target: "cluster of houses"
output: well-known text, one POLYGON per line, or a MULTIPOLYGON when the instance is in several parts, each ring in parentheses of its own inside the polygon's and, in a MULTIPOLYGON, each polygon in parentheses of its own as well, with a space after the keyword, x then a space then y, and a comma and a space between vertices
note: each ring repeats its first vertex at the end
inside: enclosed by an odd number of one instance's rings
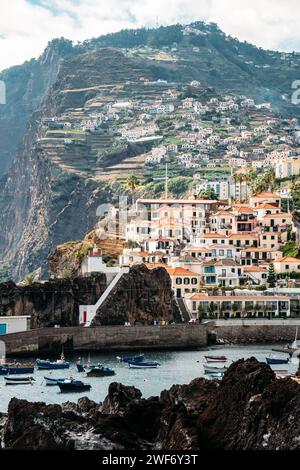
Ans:
POLYGON ((213 200, 203 200, 139 199, 136 203, 136 208, 124 228, 124 236, 131 248, 125 248, 119 260, 120 267, 144 263, 151 270, 162 266, 169 273, 175 296, 188 312, 191 318, 197 318, 200 311, 209 316, 212 307, 218 312, 221 305, 225 317, 240 317, 245 314, 258 317, 269 316, 271 312, 274 316, 290 314, 290 301, 287 296, 277 295, 270 296, 260 291, 269 288, 270 264, 278 277, 290 279, 295 273, 300 275, 300 259, 282 255, 282 249, 286 242, 292 237, 295 230, 291 214, 283 212, 281 206, 281 198, 278 194, 265 192, 249 198, 249 204, 226 204, 213 200), (238 289, 243 289, 244 294, 234 295, 238 289))
MULTIPOLYGON (((102 302, 120 278, 131 266, 143 264, 149 269, 163 268, 168 272, 175 298, 185 321, 193 321, 200 317, 215 318, 258 318, 289 317, 295 308, 298 313, 300 306, 300 289, 294 286, 292 279, 300 275, 300 258, 283 255, 282 250, 286 242, 292 237, 295 230, 291 214, 282 211, 280 194, 264 192, 250 197, 248 204, 230 204, 214 200, 188 199, 138 199, 134 208, 130 210, 118 235, 127 241, 127 248, 124 248, 117 265, 110 268, 103 263, 101 252, 95 248, 84 260, 82 266, 82 276, 99 270, 109 276, 112 283, 108 285, 108 290, 98 302, 102 302)), ((96 311, 97 304, 92 306, 80 306, 81 323, 89 325, 96 311)), ((114 210, 115 216, 119 212, 114 210)))
MULTIPOLYGON (((277 178, 288 178, 299 174, 300 168, 296 120, 291 119, 283 124, 282 120, 272 112, 270 103, 256 104, 253 99, 237 95, 215 93, 215 97, 196 80, 184 86, 193 93, 182 93, 182 88, 177 84, 162 80, 151 81, 143 76, 136 82, 117 85, 112 89, 99 86, 99 93, 85 104, 83 108, 71 108, 60 116, 46 117, 42 120, 40 139, 43 145, 51 145, 57 148, 58 153, 63 153, 60 147, 75 143, 86 144, 86 150, 82 149, 83 155, 99 154, 103 149, 138 142, 151 142, 150 148, 145 151, 145 166, 155 167, 166 161, 173 163, 184 171, 194 170, 199 171, 203 168, 217 169, 224 172, 224 176, 234 168, 242 169, 251 167, 257 171, 272 166, 277 178)), ((239 198, 231 181, 227 182, 222 181, 219 196, 239 198)), ((248 190, 241 187, 240 191, 248 190)))

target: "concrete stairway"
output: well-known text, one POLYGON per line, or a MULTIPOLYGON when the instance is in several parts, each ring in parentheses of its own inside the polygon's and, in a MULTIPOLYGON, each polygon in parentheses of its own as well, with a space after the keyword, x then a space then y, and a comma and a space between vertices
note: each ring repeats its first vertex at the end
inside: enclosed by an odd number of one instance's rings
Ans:
POLYGON ((191 318, 191 317, 187 309, 183 299, 181 298, 176 298, 177 303, 182 317, 182 320, 186 323, 188 323, 191 318))

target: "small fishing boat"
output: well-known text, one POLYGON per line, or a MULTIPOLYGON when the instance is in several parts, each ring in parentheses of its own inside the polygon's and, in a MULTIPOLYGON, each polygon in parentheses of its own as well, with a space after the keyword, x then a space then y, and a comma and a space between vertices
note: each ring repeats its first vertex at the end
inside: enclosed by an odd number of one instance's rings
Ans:
POLYGON ((207 363, 224 362, 228 361, 226 360, 228 359, 224 356, 204 356, 206 360, 207 363))
POLYGON ((72 393, 79 392, 90 391, 91 387, 91 385, 90 384, 86 384, 81 381, 72 379, 68 380, 63 381, 65 382, 59 382, 58 385, 62 393, 72 393))
POLYGON ((65 360, 64 354, 62 352, 60 360, 55 361, 57 362, 51 362, 48 358, 47 360, 43 360, 37 359, 36 361, 36 365, 39 370, 55 370, 68 369, 70 365, 68 361, 67 363, 65 360))
POLYGON ((117 359, 121 362, 129 363, 127 362, 131 361, 135 362, 139 362, 143 361, 144 357, 144 354, 138 354, 140 355, 129 356, 125 356, 123 357, 117 356, 117 359))
POLYGON ((80 363, 76 363, 77 369, 77 371, 81 373, 81 372, 85 372, 85 370, 84 366, 80 363))
POLYGON ((216 379, 214 378, 219 379, 223 378, 224 374, 222 373, 212 373, 214 374, 210 374, 209 373, 208 378, 216 379))
POLYGON ((22 385, 31 384, 36 380, 32 377, 4 377, 4 378, 6 385, 22 385))
POLYGON ((267 357, 266 356, 266 360, 267 364, 272 365, 284 364, 288 364, 289 362, 289 358, 267 357))
POLYGON ((156 368, 161 365, 160 364, 160 363, 155 361, 143 362, 138 362, 130 360, 128 361, 127 362, 130 368, 141 369, 152 368, 156 368))
POLYGON ((30 374, 34 373, 34 366, 32 365, 11 364, 10 364, 3 364, 5 365, 0 365, 0 375, 9 375, 26 374, 30 374))
POLYGON ((67 379, 63 378, 56 378, 44 377, 46 384, 46 385, 51 386, 58 385, 58 383, 61 383, 65 381, 67 379))
POLYGON ((204 364, 203 365, 205 374, 218 373, 225 373, 228 368, 228 367, 225 366, 221 367, 217 367, 211 366, 204 364))
POLYGON ((107 367, 103 367, 103 366, 99 364, 99 365, 94 367, 87 372, 87 376, 90 377, 98 377, 111 376, 115 375, 115 371, 112 369, 107 367))

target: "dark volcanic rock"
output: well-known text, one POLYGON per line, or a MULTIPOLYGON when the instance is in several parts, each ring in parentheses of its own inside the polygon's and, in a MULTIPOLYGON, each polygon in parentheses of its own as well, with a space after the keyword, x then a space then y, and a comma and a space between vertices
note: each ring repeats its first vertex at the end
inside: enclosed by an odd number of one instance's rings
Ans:
MULTIPOLYGON (((27 314, 31 316, 31 328, 51 327, 57 324, 61 326, 78 326, 79 318, 79 305, 86 305, 95 304, 105 290, 107 285, 105 274, 100 273, 85 277, 77 277, 70 279, 57 279, 42 283, 36 283, 26 286, 17 285, 11 281, 0 284, 0 316, 14 316, 27 314)), ((129 273, 123 276, 120 281, 99 310, 92 325, 124 325, 125 321, 129 321, 133 324, 152 324, 154 319, 163 319, 167 321, 181 321, 177 305, 173 296, 170 277, 164 269, 158 269, 150 271, 143 265, 132 267, 129 273)))
POLYGON ((127 320, 132 324, 151 324, 155 318, 157 320, 163 319, 167 321, 181 321, 181 319, 171 286, 171 279, 165 269, 161 268, 150 270, 144 265, 132 266, 129 273, 124 275, 119 282, 108 298, 102 305, 98 311, 93 323, 95 325, 107 325, 116 324, 123 325, 127 320))
POLYGON ((6 448, 19 449, 151 449, 178 450, 300 450, 300 385, 289 378, 277 380, 269 366, 252 358, 246 361, 240 360, 233 364, 226 373, 222 381, 215 380, 195 379, 188 385, 176 385, 162 392, 160 398, 141 399, 141 394, 137 389, 117 383, 110 384, 109 393, 102 406, 86 398, 79 399, 78 404, 48 405, 15 399, 11 400, 3 433, 3 440, 6 448))
POLYGON ((108 394, 103 403, 101 410, 102 414, 122 414, 126 409, 128 404, 133 400, 137 400, 141 398, 142 394, 139 390, 132 386, 125 386, 116 382, 114 382, 109 385, 108 394))
POLYGON ((104 274, 98 274, 87 277, 80 277, 73 279, 60 279, 43 283, 36 283, 26 286, 18 286, 12 281, 0 284, 0 316, 15 316, 27 314, 31 316, 31 328, 49 327, 58 324, 61 326, 77 326, 79 319, 79 304, 95 304, 106 287, 106 278, 104 274))

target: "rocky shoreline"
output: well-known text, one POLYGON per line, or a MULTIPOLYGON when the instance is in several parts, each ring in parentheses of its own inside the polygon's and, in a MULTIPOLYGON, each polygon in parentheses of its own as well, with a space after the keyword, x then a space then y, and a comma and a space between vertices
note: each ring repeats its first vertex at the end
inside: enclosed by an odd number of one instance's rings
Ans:
POLYGON ((31 403, 25 400, 11 399, 7 414, 0 415, 0 430, 2 447, 6 449, 28 449, 37 450, 54 449, 143 450, 151 449, 176 450, 300 450, 300 384, 288 378, 278 380, 269 366, 259 362, 254 357, 246 360, 241 359, 232 364, 221 381, 197 378, 187 385, 174 385, 168 390, 163 390, 159 396, 143 399, 140 391, 134 387, 125 386, 119 383, 111 383, 106 397, 103 403, 96 403, 86 397, 79 399, 77 404, 68 402, 61 405, 45 405, 45 403, 31 403))

